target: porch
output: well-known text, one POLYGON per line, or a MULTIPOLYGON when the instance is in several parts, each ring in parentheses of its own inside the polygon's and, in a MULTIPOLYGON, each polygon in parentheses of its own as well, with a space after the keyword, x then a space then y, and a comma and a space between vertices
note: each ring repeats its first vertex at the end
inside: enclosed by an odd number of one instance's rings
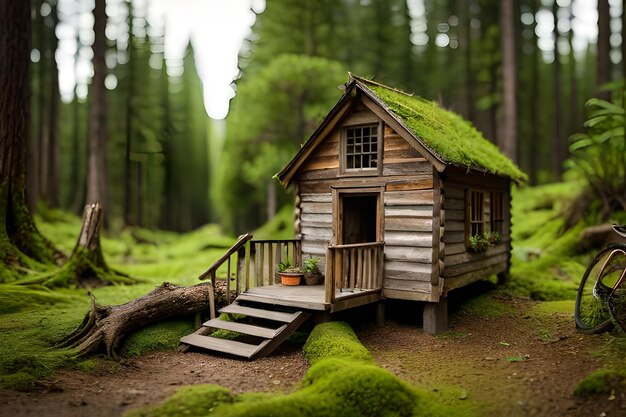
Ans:
MULTIPOLYGON (((278 264, 288 259, 294 264, 301 267, 303 263, 300 240, 253 240, 252 234, 241 235, 236 243, 201 276, 200 280, 211 279, 214 288, 216 280, 223 277, 226 281, 226 295, 228 304, 235 300, 318 311, 335 312, 379 301, 382 297, 383 279, 383 242, 364 243, 340 245, 328 245, 323 263, 324 285, 311 285, 285 286, 280 284, 280 277, 277 273, 278 264)), ((215 312, 213 296, 211 296, 211 313, 215 312)))

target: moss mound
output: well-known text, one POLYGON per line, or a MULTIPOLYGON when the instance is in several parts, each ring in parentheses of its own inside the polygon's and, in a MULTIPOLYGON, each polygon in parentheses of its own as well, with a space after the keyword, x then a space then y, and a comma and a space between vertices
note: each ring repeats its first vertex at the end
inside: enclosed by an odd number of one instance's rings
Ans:
POLYGON ((234 398, 228 389, 216 385, 208 384, 206 385, 199 385, 182 387, 162 404, 156 407, 149 407, 142 409, 136 410, 126 414, 129 417, 157 417, 180 416, 201 416, 210 414, 216 405, 232 402, 234 398))
POLYGON ((369 351, 361 344, 353 330, 346 323, 340 322, 328 322, 316 326, 310 335, 304 347, 305 356, 308 362, 313 365, 326 358, 343 359, 373 363, 373 360, 369 351))
POLYGON ((415 389, 375 364, 370 354, 360 342, 351 328, 345 323, 331 322, 316 326, 304 347, 305 356, 312 365, 301 383, 300 389, 290 394, 262 393, 253 393, 234 396, 226 389, 210 385, 181 388, 177 393, 159 405, 134 411, 126 415, 130 417, 152 416, 165 417, 183 415, 192 416, 249 417, 260 416, 289 417, 380 416, 399 417, 422 416, 449 416, 462 415, 469 417, 465 409, 461 412, 452 406, 438 403, 431 393, 415 389))
POLYGON ((621 370, 601 368, 588 375, 577 384, 574 390, 574 395, 581 397, 586 397, 594 395, 608 395, 612 393, 626 393, 626 370, 621 370))

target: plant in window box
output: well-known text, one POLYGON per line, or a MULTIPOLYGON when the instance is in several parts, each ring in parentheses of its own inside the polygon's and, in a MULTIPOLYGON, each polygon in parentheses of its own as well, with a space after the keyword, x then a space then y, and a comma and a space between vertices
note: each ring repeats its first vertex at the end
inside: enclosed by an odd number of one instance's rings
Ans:
POLYGON ((480 234, 470 236, 469 241, 469 249, 474 252, 478 253, 486 251, 489 247, 493 247, 500 241, 501 237, 499 233, 494 231, 495 232, 487 232, 480 234))
POLYGON ((301 278, 304 274, 300 267, 294 265, 288 257, 286 260, 279 263, 278 266, 278 273, 281 278, 281 284, 288 286, 295 286, 300 285, 301 278))
POLYGON ((321 259, 316 257, 310 257, 309 259, 305 260, 303 265, 305 284, 308 285, 319 285, 323 284, 324 277, 319 270, 318 265, 321 259))

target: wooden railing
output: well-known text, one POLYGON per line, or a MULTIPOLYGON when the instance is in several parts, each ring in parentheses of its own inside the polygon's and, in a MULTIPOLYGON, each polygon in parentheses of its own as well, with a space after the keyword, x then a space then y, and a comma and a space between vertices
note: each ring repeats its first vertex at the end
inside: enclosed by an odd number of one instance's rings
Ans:
POLYGON ((326 257, 325 300, 326 304, 334 304, 338 292, 352 292, 357 293, 361 291, 382 289, 383 281, 383 253, 384 242, 327 246, 326 257))
MULTIPOLYGON (((216 283, 216 278, 217 270, 225 263, 227 264, 226 279, 226 293, 227 303, 230 304, 231 300, 231 284, 233 268, 231 266, 231 259, 234 254, 237 254, 237 262, 235 270, 235 298, 239 294, 241 289, 240 284, 240 265, 244 258, 246 253, 246 247, 249 247, 248 242, 254 237, 250 234, 240 235, 235 244, 221 257, 210 266, 199 278, 201 280, 211 279, 211 291, 214 291, 216 283)), ((214 304, 214 295, 210 294, 210 302, 214 304)), ((215 313, 213 304, 211 307, 211 314, 215 313)))
POLYGON ((244 266, 245 288, 272 285, 280 282, 276 273, 279 263, 289 260, 294 266, 302 267, 301 250, 301 240, 251 240, 249 248, 244 266))
POLYGON ((221 257, 210 266, 199 278, 200 280, 211 279, 213 289, 216 283, 218 269, 226 263, 226 301, 230 303, 233 288, 236 296, 252 287, 271 285, 279 282, 276 275, 278 264, 288 259, 292 263, 296 266, 302 266, 301 257, 300 240, 252 240, 252 234, 247 234, 239 237, 236 243, 221 257), (234 255, 236 255, 235 266, 232 265, 234 255))

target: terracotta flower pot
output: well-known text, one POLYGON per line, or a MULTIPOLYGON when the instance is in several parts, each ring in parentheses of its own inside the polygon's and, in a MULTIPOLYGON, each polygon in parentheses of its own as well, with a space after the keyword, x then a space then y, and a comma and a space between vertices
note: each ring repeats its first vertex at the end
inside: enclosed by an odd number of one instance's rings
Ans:
POLYGON ((305 272, 304 274, 305 284, 308 285, 322 285, 324 281, 324 276, 318 271, 314 272, 305 272))
POLYGON ((281 277, 281 283, 282 285, 291 286, 296 286, 300 285, 301 277, 302 279, 303 273, 301 272, 278 272, 281 277))

